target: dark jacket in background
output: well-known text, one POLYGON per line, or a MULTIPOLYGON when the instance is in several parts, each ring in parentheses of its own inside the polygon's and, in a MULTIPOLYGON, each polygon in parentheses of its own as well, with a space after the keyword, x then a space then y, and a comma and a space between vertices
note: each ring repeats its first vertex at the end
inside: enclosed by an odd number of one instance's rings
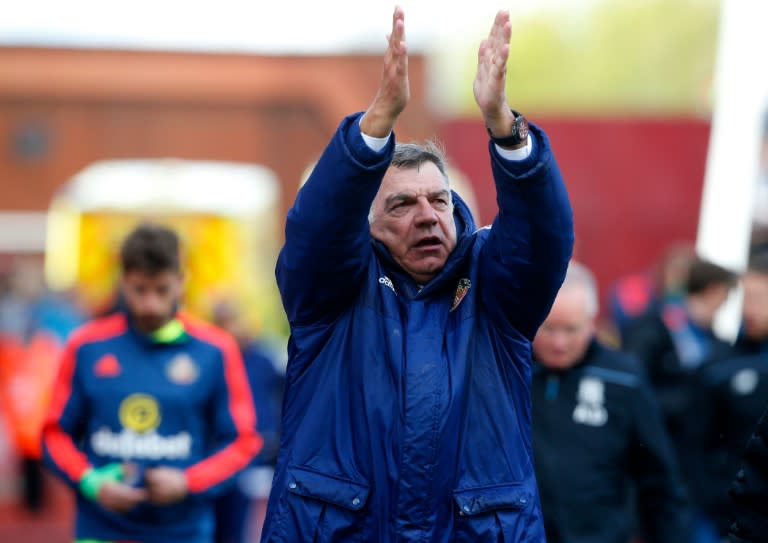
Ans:
POLYGON ((622 340, 622 349, 637 356, 647 375, 661 410, 666 429, 674 448, 687 490, 700 509, 704 508, 695 492, 690 489, 699 487, 704 483, 694 481, 701 474, 697 467, 701 450, 690 442, 691 428, 699 425, 703 422, 693 405, 696 401, 698 384, 697 373, 700 367, 708 362, 733 356, 732 346, 715 336, 712 330, 701 328, 691 321, 682 301, 668 301, 655 310, 637 318, 627 325, 622 340))
POLYGON ((693 409, 696 416, 691 419, 692 446, 700 452, 692 461, 698 474, 694 480, 692 489, 706 512, 716 521, 721 535, 726 536, 734 512, 733 505, 728 496, 728 490, 741 462, 742 454, 755 425, 763 412, 768 394, 768 353, 757 353, 712 362, 702 367, 699 372, 696 399, 693 409))
POLYGON ((278 369, 275 355, 266 345, 259 341, 253 341, 241 348, 242 355, 246 373, 251 390, 257 415, 257 428, 264 441, 264 445, 262 449, 252 462, 252 466, 260 466, 264 465, 273 466, 276 462, 279 446, 281 409, 285 377, 283 372, 278 369))
POLYGON ((744 455, 742 467, 738 472, 730 490, 730 494, 734 504, 735 513, 730 529, 731 540, 735 543, 768 543, 768 409, 761 417, 747 445, 744 455))
POLYGON ((688 506, 671 446, 664 430, 656 402, 639 366, 631 356, 604 347, 594 340, 583 360, 573 368, 563 371, 549 370, 537 364, 533 378, 533 420, 535 460, 548 543, 628 543, 638 523, 647 543, 679 543, 687 541, 688 506), (633 509, 633 496, 636 496, 637 510, 633 509))
POLYGON ((688 456, 684 440, 691 414, 690 410, 695 383, 694 374, 701 365, 709 360, 726 358, 731 355, 731 349, 729 345, 715 336, 712 331, 699 328, 690 322, 682 303, 666 304, 659 309, 637 318, 628 324, 622 338, 622 349, 637 356, 646 372, 661 409, 669 435, 678 452, 680 461, 684 462, 688 456), (692 335, 693 349, 700 349, 696 361, 684 361, 679 354, 680 344, 684 342, 680 336, 692 335), (678 335, 678 346, 673 335, 678 335))

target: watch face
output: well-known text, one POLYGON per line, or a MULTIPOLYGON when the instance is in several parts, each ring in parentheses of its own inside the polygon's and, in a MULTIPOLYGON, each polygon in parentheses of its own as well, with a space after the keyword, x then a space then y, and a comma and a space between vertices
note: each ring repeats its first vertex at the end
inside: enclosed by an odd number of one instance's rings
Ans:
POLYGON ((527 118, 520 116, 515 119, 515 123, 517 127, 517 133, 520 140, 526 140, 529 134, 529 128, 527 118))

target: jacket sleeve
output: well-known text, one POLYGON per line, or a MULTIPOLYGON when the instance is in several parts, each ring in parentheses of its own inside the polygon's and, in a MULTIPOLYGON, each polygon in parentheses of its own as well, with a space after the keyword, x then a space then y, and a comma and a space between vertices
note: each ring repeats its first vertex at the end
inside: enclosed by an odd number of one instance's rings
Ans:
POLYGON ((736 474, 730 490, 730 495, 735 505, 736 515, 730 527, 730 534, 733 541, 747 541, 755 543, 768 543, 768 409, 761 416, 753 434, 748 441, 744 454, 742 467, 736 474))
POLYGON ((252 397, 239 348, 233 339, 227 337, 220 340, 223 358, 223 372, 215 388, 211 402, 212 414, 210 431, 215 441, 212 448, 213 454, 185 469, 189 493, 199 495, 211 496, 221 493, 234 475, 247 466, 262 447, 264 441, 256 431, 256 416, 252 397))
POLYGON ((279 255, 276 270, 276 278, 288 319, 292 323, 304 323, 320 320, 331 321, 354 298, 372 254, 368 220, 370 207, 391 159, 394 148, 394 133, 388 144, 381 152, 373 151, 366 145, 360 134, 359 123, 360 113, 345 118, 319 160, 288 213, 285 230, 285 243, 279 255))
POLYGON ((489 143, 492 169, 497 193, 498 212, 481 253, 479 274, 484 286, 482 290, 483 303, 497 321, 507 323, 532 340, 539 326, 548 313, 564 277, 572 251, 574 238, 572 212, 566 189, 547 138, 543 131, 531 124, 531 132, 534 142, 531 154, 522 161, 508 161, 499 156, 493 143, 489 143))
POLYGON ((52 392, 51 401, 42 432, 43 457, 45 463, 71 487, 76 489, 83 474, 89 469, 90 465, 83 451, 76 445, 82 437, 87 413, 86 404, 83 397, 82 386, 77 375, 77 345, 71 339, 65 347, 60 363, 60 369, 52 392))
POLYGON ((691 512, 674 451, 663 424, 661 414, 650 386, 642 377, 633 403, 635 426, 635 435, 631 444, 630 467, 637 491, 637 504, 642 534, 647 543, 672 543, 690 540, 691 512))

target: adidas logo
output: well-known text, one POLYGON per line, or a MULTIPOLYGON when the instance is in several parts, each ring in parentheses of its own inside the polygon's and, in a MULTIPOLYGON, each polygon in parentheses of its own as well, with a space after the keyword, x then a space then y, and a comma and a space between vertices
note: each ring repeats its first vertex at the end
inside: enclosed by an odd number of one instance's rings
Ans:
POLYGON ((108 354, 101 357, 94 366, 94 375, 101 377, 113 377, 119 375, 121 372, 121 367, 119 362, 113 354, 108 354))

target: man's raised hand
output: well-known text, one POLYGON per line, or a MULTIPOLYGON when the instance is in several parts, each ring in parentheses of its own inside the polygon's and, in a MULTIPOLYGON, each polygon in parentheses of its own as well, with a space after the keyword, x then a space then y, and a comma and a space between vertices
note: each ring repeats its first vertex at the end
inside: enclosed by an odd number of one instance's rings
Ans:
POLYGON ((487 126, 495 136, 504 136, 511 134, 514 117, 509 108, 506 96, 506 66, 509 55, 509 44, 511 36, 511 25, 508 12, 502 10, 497 13, 488 37, 481 42, 478 53, 478 63, 476 77, 473 84, 474 96, 487 126))
POLYGON ((394 11, 392 21, 392 29, 388 37, 388 46, 384 55, 382 77, 379 89, 373 101, 367 110, 361 122, 361 129, 363 133, 375 137, 386 137, 392 130, 399 115, 405 108, 410 96, 408 73, 408 66, 407 47, 405 41, 404 13, 402 8, 397 6, 394 11))

